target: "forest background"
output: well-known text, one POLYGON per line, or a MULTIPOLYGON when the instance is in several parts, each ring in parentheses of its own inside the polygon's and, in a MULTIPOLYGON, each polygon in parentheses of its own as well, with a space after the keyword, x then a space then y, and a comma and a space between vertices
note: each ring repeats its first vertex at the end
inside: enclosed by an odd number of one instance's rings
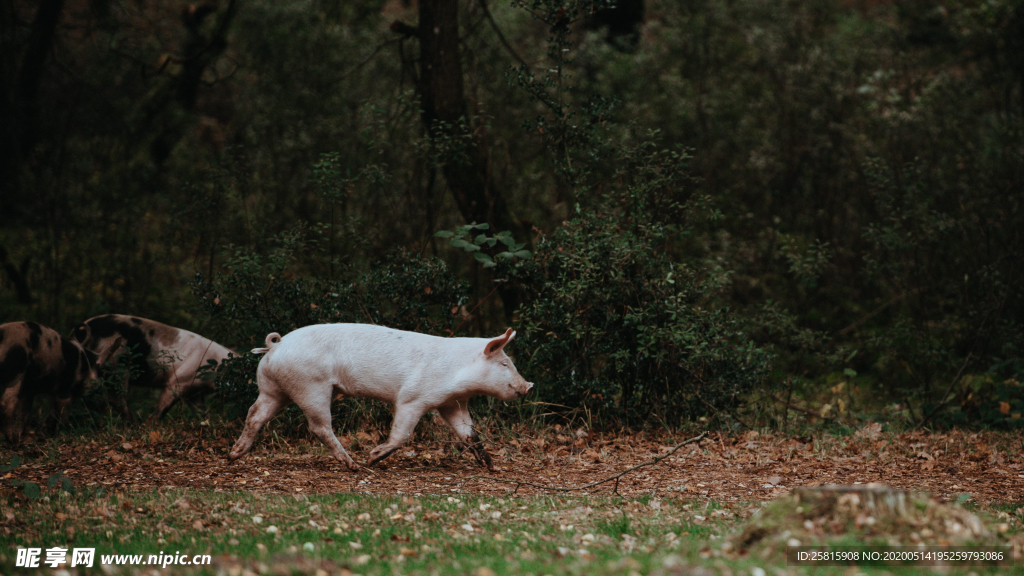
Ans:
MULTIPOLYGON (((1024 151, 1024 3, 1017 1, 746 0, 489 2, 482 0, 115 2, 108 0, 2 0, 0 9, 0 321, 35 320, 65 333, 97 313, 128 313, 192 330, 241 351, 311 322, 369 322, 442 335, 492 336, 511 325, 520 332, 512 348, 520 371, 538 386, 531 416, 586 419, 590 425, 676 425, 701 419, 728 428, 779 424, 810 414, 841 426, 873 419, 903 426, 1017 427, 1024 420, 1022 300, 1024 151)), ((254 395, 254 356, 245 354, 217 378, 227 414, 243 414, 254 395)), ((491 402, 491 414, 522 418, 524 408, 491 402)))

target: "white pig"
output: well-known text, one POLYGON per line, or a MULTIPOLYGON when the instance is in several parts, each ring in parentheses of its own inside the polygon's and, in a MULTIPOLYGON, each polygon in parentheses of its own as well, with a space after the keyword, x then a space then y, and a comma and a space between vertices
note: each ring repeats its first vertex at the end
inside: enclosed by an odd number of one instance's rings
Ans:
POLYGON ((508 401, 524 396, 534 385, 523 379, 504 350, 516 333, 510 328, 498 338, 446 338, 364 324, 319 324, 301 328, 281 337, 275 332, 266 337, 266 347, 251 350, 256 354, 266 354, 260 361, 257 372, 258 398, 248 413, 244 429, 228 456, 233 461, 248 452, 259 429, 281 409, 293 401, 304 411, 310 431, 326 445, 336 459, 355 471, 359 468, 339 442, 332 429, 330 408, 332 397, 339 392, 347 396, 372 398, 392 403, 396 407, 389 440, 371 450, 369 465, 384 459, 410 438, 418 421, 428 411, 437 410, 481 464, 494 468, 479 439, 467 409, 470 397, 481 394, 508 401))

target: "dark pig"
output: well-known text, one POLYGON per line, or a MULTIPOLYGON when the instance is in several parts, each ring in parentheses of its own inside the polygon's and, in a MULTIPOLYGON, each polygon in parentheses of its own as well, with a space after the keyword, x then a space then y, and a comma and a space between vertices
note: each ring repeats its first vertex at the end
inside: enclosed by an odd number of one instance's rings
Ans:
MULTIPOLYGON (((72 337, 102 359, 96 365, 101 369, 107 365, 115 365, 121 361, 123 348, 127 348, 131 359, 129 387, 137 386, 162 389, 154 417, 161 417, 182 397, 194 405, 196 400, 214 388, 212 381, 200 377, 199 370, 211 360, 218 364, 232 355, 231 350, 197 334, 152 320, 126 315, 109 314, 89 319, 74 329, 72 337)), ((131 418, 125 396, 122 394, 109 399, 124 417, 131 418)))
POLYGON ((41 394, 51 395, 53 399, 49 425, 54 427, 66 417, 68 407, 74 396, 81 394, 87 381, 96 378, 95 368, 96 356, 85 350, 79 343, 63 337, 53 329, 31 322, 13 322, 0 325, 0 401, 3 429, 10 444, 17 445, 20 441, 35 396, 41 394))

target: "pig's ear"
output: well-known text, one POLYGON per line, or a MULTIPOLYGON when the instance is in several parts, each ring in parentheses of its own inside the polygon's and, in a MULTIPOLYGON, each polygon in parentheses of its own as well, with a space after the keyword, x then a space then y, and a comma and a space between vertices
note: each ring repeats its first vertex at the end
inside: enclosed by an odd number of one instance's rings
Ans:
POLYGON ((490 356, 499 352, 513 339, 516 333, 512 328, 508 328, 505 334, 489 341, 485 348, 485 355, 490 356))

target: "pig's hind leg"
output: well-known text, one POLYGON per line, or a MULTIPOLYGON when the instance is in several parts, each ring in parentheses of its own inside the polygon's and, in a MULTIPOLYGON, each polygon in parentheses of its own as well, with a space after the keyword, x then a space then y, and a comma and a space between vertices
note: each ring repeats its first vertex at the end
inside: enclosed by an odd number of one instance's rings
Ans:
POLYGON ((353 471, 358 470, 359 466, 346 451, 337 438, 333 430, 330 410, 332 387, 318 387, 316 388, 326 390, 326 394, 305 395, 304 397, 295 399, 296 404, 302 409, 307 419, 309 429, 330 451, 334 457, 353 471))
POLYGON ((462 402, 454 402, 437 408, 440 415, 451 425, 462 444, 474 455, 478 462, 493 471, 495 469, 490 456, 486 451, 473 425, 466 403, 462 402))
POLYGON ((229 453, 229 460, 235 460, 248 452, 251 448, 257 433, 264 424, 272 418, 282 408, 288 403, 287 399, 271 395, 261 392, 256 401, 248 412, 245 425, 242 433, 229 453))
POLYGON ((411 438, 417 424, 425 412, 424 407, 417 403, 396 404, 395 414, 390 434, 387 442, 376 447, 370 453, 369 464, 373 464, 386 458, 411 438))

